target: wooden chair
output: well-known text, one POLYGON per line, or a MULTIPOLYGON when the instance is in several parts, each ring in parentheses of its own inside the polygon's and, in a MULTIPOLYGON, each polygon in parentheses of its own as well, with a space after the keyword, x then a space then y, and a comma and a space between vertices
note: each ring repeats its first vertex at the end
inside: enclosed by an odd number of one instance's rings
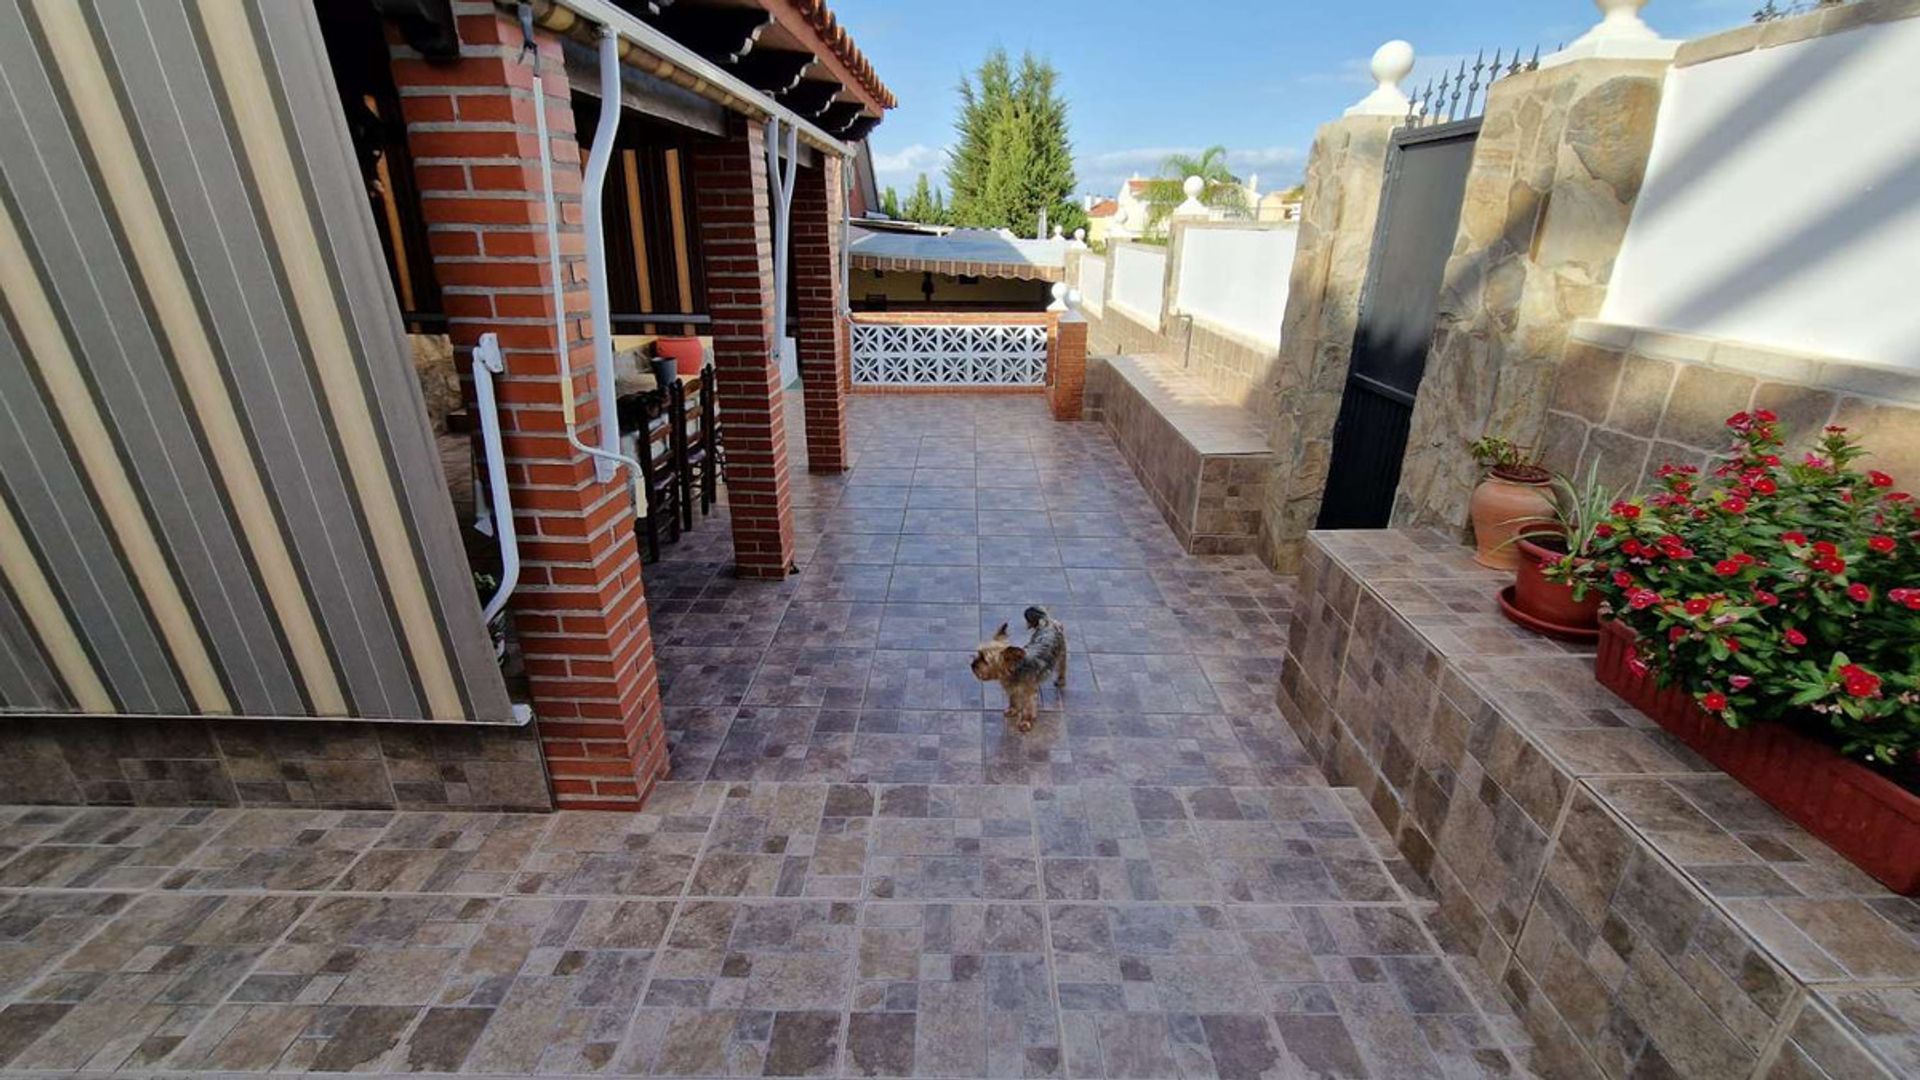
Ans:
POLYGON ((680 514, 683 527, 690 531, 693 526, 694 485, 698 480, 701 517, 706 517, 717 500, 721 456, 717 439, 717 416, 714 370, 710 364, 702 371, 695 400, 689 408, 684 383, 677 381, 669 386, 670 412, 677 422, 672 425, 673 451, 678 469, 680 514))
POLYGON ((656 391, 645 396, 645 406, 635 432, 635 456, 641 467, 643 486, 647 500, 646 514, 636 523, 636 530, 643 539, 643 562, 655 562, 661 557, 662 533, 666 533, 666 542, 677 542, 682 531, 681 496, 683 471, 678 464, 672 433, 680 425, 674 424, 669 393, 656 391))

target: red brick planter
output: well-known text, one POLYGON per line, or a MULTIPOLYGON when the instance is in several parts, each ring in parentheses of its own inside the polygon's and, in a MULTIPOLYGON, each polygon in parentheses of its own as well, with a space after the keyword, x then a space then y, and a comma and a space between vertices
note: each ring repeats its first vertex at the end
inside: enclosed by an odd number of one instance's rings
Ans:
POLYGON ((1686 692, 1659 688, 1652 677, 1638 677, 1626 665, 1636 633, 1623 624, 1612 620, 1602 623, 1596 666, 1597 681, 1630 703, 1705 758, 1895 892, 1907 896, 1920 895, 1920 796, 1827 746, 1780 724, 1766 723, 1733 730, 1704 712, 1686 692))

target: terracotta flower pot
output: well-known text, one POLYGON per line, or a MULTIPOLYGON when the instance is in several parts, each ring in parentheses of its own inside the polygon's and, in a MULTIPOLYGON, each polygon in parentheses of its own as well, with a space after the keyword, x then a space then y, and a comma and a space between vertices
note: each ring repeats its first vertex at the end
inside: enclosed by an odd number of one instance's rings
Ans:
POLYGON ((1678 687, 1660 688, 1651 676, 1637 676, 1628 665, 1636 638, 1634 630, 1611 619, 1601 626, 1595 678, 1705 758, 1894 892, 1906 896, 1920 895, 1920 795, 1784 724, 1763 722, 1739 729, 1730 728, 1700 708, 1690 695, 1678 687))
POLYGON ((1572 586, 1551 581, 1545 577, 1545 567, 1565 556, 1565 546, 1558 535, 1550 533, 1522 534, 1516 542, 1520 557, 1516 575, 1513 605, 1520 612, 1547 626, 1566 631, 1580 632, 1589 637, 1597 630, 1600 598, 1599 591, 1590 589, 1583 600, 1575 600, 1572 586))
POLYGON ((1476 562, 1491 569, 1514 570, 1520 558, 1514 545, 1508 542, 1522 527, 1518 519, 1549 514, 1552 508, 1548 490, 1551 475, 1539 469, 1509 471, 1495 468, 1472 493, 1469 510, 1475 536, 1476 562))
POLYGON ((653 344, 655 355, 660 358, 673 360, 678 374, 684 376, 698 375, 704 366, 704 348, 697 337, 662 337, 655 340, 653 344))

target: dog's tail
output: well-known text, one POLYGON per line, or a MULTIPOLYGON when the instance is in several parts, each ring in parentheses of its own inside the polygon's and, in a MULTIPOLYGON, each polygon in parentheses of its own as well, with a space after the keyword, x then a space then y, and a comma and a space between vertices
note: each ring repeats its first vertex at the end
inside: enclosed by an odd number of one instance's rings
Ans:
POLYGON ((1045 609, 1036 606, 1025 608, 1024 618, 1029 628, 1036 629, 1051 621, 1051 617, 1045 609))

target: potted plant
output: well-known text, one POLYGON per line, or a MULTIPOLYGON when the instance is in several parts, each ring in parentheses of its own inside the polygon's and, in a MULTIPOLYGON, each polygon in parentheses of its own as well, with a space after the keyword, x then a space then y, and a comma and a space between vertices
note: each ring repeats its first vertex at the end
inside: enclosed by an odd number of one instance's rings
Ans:
POLYGON ((1597 638, 1601 596, 1577 570, 1591 560, 1601 530, 1619 493, 1608 489, 1599 480, 1599 461, 1593 461, 1581 482, 1556 474, 1552 480, 1551 513, 1522 518, 1512 542, 1520 555, 1514 584, 1500 593, 1500 609, 1509 619, 1536 632, 1566 641, 1591 642, 1597 638))
POLYGON ((1730 417, 1735 450, 1706 480, 1695 467, 1667 465, 1658 470, 1663 490, 1648 497, 1617 501, 1597 531, 1591 562, 1567 569, 1599 590, 1606 614, 1596 668, 1600 681, 1896 892, 1920 894, 1920 585, 1920 508, 1883 472, 1855 467, 1864 452, 1841 428, 1828 428, 1814 450, 1789 463, 1774 415, 1764 410, 1730 417))
POLYGON ((1512 542, 1521 521, 1551 512, 1547 490, 1552 475, 1532 458, 1528 451, 1503 437, 1488 435, 1468 444, 1468 451, 1485 474, 1471 496, 1469 508, 1475 536, 1476 562, 1491 569, 1514 570, 1519 557, 1512 542))

